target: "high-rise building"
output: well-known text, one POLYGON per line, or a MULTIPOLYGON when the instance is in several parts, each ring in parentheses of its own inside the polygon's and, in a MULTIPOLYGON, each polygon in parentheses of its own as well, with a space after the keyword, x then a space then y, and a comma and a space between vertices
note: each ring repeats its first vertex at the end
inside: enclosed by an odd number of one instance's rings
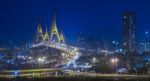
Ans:
POLYGON ((123 50, 124 54, 131 53, 135 53, 136 51, 136 13, 135 12, 131 12, 127 11, 128 12, 124 12, 122 16, 123 31, 123 50))
POLYGON ((145 37, 138 45, 138 51, 141 53, 146 52, 150 52, 150 37, 148 36, 150 36, 148 31, 145 32, 145 37))

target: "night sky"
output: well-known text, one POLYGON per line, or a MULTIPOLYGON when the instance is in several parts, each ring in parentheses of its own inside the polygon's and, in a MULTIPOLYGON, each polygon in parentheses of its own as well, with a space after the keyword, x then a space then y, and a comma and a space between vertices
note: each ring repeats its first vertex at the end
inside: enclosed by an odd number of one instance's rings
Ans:
POLYGON ((121 39, 122 26, 121 23, 121 16, 124 11, 135 11, 137 14, 137 38, 139 41, 143 39, 145 30, 146 31, 150 31, 150 1, 148 0, 117 0, 0 0, 0 40, 4 41, 13 40, 32 40, 36 33, 39 16, 40 17, 42 18, 42 23, 44 27, 44 30, 46 25, 48 25, 49 29, 52 21, 54 11, 56 11, 58 28, 62 30, 63 30, 64 33, 66 38, 70 40, 75 40, 76 35, 79 31, 80 32, 87 34, 96 38, 97 39, 101 39, 116 40, 120 41, 121 39))

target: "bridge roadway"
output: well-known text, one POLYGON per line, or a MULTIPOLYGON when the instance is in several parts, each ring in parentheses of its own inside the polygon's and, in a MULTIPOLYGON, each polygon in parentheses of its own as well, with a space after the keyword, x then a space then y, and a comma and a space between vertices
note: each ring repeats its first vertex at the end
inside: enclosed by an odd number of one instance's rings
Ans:
POLYGON ((4 71, 0 71, 0 77, 13 78, 17 76, 24 77, 37 77, 46 76, 50 76, 50 73, 59 72, 63 70, 60 68, 49 68, 47 69, 34 69, 20 70, 12 70, 4 71))
POLYGON ((48 77, 52 77, 50 76, 57 77, 61 77, 66 76, 64 77, 68 76, 66 77, 77 76, 92 77, 107 78, 114 78, 112 79, 116 78, 120 79, 118 78, 131 79, 142 78, 146 78, 150 79, 150 75, 136 75, 120 74, 102 74, 98 73, 82 72, 78 72, 70 70, 67 70, 67 71, 63 69, 59 68, 51 68, 49 69, 36 69, 24 70, 20 70, 4 71, 0 72, 0 77, 13 78, 17 76, 24 77, 28 77, 32 78, 37 77, 43 77, 41 78, 48 77), (64 73, 60 75, 57 74, 60 72, 64 73), (18 72, 16 75, 15 72, 18 72))
POLYGON ((69 71, 71 72, 67 72, 71 75, 76 75, 81 76, 94 77, 107 77, 111 78, 115 77, 122 78, 150 78, 150 75, 136 75, 122 74, 105 74, 97 73, 85 72, 81 72, 69 71))
POLYGON ((76 47, 66 45, 66 44, 52 43, 48 44, 42 43, 37 44, 32 46, 35 47, 42 46, 42 45, 54 48, 61 50, 66 51, 72 54, 76 53, 78 50, 76 47))

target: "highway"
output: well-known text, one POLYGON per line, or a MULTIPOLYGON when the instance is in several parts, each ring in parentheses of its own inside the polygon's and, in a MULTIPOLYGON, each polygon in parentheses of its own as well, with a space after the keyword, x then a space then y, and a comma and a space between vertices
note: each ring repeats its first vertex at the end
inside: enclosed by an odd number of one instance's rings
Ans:
POLYGON ((50 73, 59 72, 63 69, 60 68, 52 68, 48 69, 34 69, 20 70, 15 70, 1 71, 0 73, 0 77, 13 78, 18 76, 23 77, 45 77, 50 76, 50 73))
POLYGON ((18 70, 4 71, 0 72, 0 77, 13 78, 18 76, 22 77, 26 77, 30 78, 39 77, 43 78, 46 77, 52 77, 50 76, 57 77, 61 77, 65 76, 69 77, 74 76, 78 76, 93 77, 108 78, 127 78, 125 79, 130 78, 128 79, 135 78, 150 78, 150 75, 136 75, 120 74, 104 74, 98 73, 82 72, 78 72, 70 70, 64 70, 60 68, 52 68, 50 69, 36 69, 22 70, 18 70), (63 73, 62 75, 58 75, 59 72, 63 72, 63 73), (17 72, 16 74, 14 73, 17 72))
POLYGON ((150 78, 150 75, 136 75, 122 74, 105 74, 97 73, 85 72, 81 72, 69 71, 68 73, 71 75, 76 76, 74 75, 80 76, 93 77, 103 77, 106 78, 104 77, 111 78, 150 78))

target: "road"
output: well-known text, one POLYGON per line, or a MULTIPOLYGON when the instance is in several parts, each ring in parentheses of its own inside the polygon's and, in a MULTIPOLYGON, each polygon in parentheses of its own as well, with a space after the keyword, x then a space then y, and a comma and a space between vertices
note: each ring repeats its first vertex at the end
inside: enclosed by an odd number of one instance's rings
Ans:
POLYGON ((136 75, 122 74, 107 74, 95 73, 85 72, 81 72, 69 71, 68 73, 71 75, 86 76, 89 77, 103 77, 114 78, 118 77, 116 78, 150 78, 150 75, 136 75))
POLYGON ((82 72, 78 72, 70 70, 66 70, 68 71, 58 68, 53 68, 49 69, 37 69, 21 70, 16 70, 6 71, 0 72, 0 77, 2 77, 13 78, 18 76, 23 77, 32 77, 30 78, 37 77, 51 77, 51 76, 55 77, 53 76, 57 77, 62 76, 60 77, 65 76, 67 75, 68 77, 73 76, 79 76, 92 77, 96 77, 111 78, 150 78, 150 75, 133 75, 123 74, 125 75, 119 74, 102 74, 98 73, 82 72), (57 73, 59 72, 63 72, 63 75, 58 75, 57 73), (17 72, 16 74, 14 73, 17 72))
POLYGON ((0 77, 2 77, 13 78, 17 76, 24 77, 39 77, 48 76, 51 74, 49 73, 58 72, 62 70, 61 68, 51 68, 49 69, 35 69, 21 70, 16 70, 2 71, 0 73, 0 77))

